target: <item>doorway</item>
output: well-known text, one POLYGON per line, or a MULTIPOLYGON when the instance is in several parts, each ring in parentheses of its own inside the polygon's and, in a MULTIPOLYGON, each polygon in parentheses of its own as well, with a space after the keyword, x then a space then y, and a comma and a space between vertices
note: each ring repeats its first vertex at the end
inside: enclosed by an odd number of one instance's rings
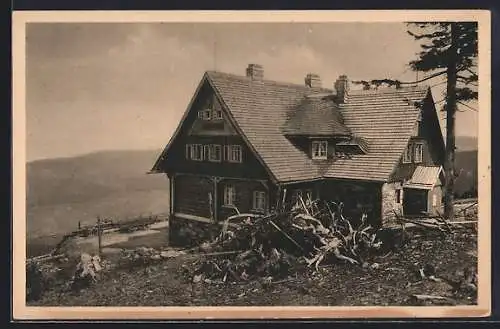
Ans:
POLYGON ((427 205, 428 199, 428 190, 420 189, 412 189, 408 188, 404 190, 403 211, 404 215, 412 216, 421 215, 427 213, 428 209, 427 205))

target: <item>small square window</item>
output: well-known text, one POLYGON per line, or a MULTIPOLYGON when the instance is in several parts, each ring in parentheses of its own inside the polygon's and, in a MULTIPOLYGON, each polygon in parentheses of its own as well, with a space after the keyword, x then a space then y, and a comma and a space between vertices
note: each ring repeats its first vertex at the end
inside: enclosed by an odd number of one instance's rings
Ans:
POLYGON ((198 112, 198 118, 202 119, 203 120, 211 120, 212 111, 210 109, 206 109, 198 112))
POLYGON ((327 159, 327 151, 328 145, 327 141, 313 141, 312 144, 312 158, 315 159, 327 159))
POLYGON ((222 111, 220 110, 215 110, 213 111, 213 115, 212 115, 214 120, 221 120, 222 118, 222 111))

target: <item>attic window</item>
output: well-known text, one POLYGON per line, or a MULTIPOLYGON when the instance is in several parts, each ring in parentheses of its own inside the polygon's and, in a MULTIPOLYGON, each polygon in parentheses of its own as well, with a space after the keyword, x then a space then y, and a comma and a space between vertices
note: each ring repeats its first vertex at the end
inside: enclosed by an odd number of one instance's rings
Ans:
POLYGON ((213 118, 213 120, 221 120, 222 118, 222 111, 220 110, 214 110, 212 114, 213 118))
POLYGON ((212 112, 212 110, 208 109, 204 109, 206 110, 202 110, 198 111, 198 118, 204 120, 211 120, 212 112))
POLYGON ((328 144, 327 141, 312 141, 312 159, 327 159, 327 148, 328 144))

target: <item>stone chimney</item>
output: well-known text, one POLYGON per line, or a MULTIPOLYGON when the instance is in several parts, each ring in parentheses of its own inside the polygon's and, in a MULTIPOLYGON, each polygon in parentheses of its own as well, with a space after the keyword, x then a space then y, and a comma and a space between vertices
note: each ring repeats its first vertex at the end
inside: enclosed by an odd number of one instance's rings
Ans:
POLYGON ((306 75, 305 80, 305 85, 310 88, 320 88, 322 87, 321 80, 319 75, 312 73, 310 73, 306 75))
POLYGON ((337 101, 338 99, 339 103, 343 103, 347 101, 349 90, 349 83, 348 79, 346 75, 340 75, 338 79, 336 81, 334 85, 334 87, 336 91, 337 101))
POLYGON ((264 71, 262 66, 258 64, 249 64, 246 70, 246 76, 254 80, 260 81, 263 80, 264 75, 264 71))

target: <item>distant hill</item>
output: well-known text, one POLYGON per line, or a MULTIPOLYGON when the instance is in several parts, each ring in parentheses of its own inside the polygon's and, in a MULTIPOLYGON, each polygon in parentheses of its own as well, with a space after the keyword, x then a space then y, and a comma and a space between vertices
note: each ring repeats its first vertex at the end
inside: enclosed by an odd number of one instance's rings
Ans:
POLYGON ((457 151, 466 151, 477 150, 478 148, 478 141, 477 137, 471 136, 456 136, 456 140, 455 142, 457 149, 457 151))
POLYGON ((478 183, 478 150, 473 150, 469 151, 457 151, 455 155, 455 166, 458 176, 455 182, 454 187, 455 192, 456 196, 471 197, 475 197, 474 193, 478 194, 477 193, 478 183), (472 192, 472 195, 467 194, 472 192))
POLYGON ((70 231, 76 229, 79 220, 84 224, 95 222, 96 216, 125 218, 150 213, 168 213, 169 190, 168 179, 163 175, 146 175, 149 171, 160 152, 159 150, 139 151, 103 151, 75 157, 38 160, 27 164, 27 232, 30 237, 70 231))

